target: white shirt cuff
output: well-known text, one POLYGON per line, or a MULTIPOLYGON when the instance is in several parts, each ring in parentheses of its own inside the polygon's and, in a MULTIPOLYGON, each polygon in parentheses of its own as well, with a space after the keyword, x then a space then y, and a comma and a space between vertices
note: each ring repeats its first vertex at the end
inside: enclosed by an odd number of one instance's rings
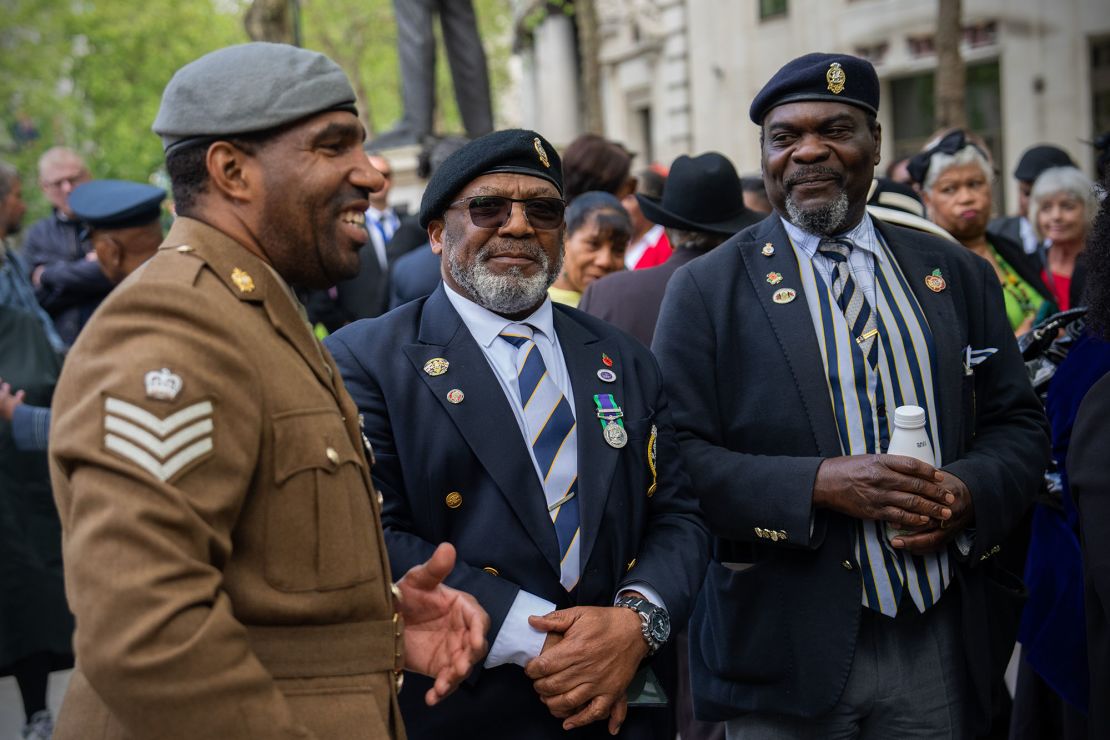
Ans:
POLYGON ((522 667, 541 653, 547 633, 533 628, 528 622, 528 616, 541 616, 556 610, 556 604, 520 589, 506 616, 484 663, 484 668, 491 668, 505 664, 512 663, 522 667))

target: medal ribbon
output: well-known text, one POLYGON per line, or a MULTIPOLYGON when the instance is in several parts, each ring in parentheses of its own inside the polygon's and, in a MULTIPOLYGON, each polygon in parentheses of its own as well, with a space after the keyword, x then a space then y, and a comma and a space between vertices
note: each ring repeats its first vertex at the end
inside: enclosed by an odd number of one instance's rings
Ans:
POLYGON ((620 407, 616 403, 612 394, 600 394, 592 396, 598 409, 597 414, 603 431, 608 424, 614 421, 622 428, 625 428, 622 420, 623 412, 620 407))

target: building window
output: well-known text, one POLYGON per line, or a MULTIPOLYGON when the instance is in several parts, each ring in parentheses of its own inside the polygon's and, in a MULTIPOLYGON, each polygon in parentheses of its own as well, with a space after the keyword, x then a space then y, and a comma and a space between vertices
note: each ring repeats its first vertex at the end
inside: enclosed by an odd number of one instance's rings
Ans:
MULTIPOLYGON (((1097 137, 1102 134, 1110 131, 1110 38, 1092 39, 1090 57, 1091 65, 1092 125, 1092 137, 1097 137)), ((1092 165, 1097 158, 1097 151, 1091 149, 1092 165)))
POLYGON ((787 16, 787 0, 759 0, 759 16, 760 20, 764 20, 787 16))

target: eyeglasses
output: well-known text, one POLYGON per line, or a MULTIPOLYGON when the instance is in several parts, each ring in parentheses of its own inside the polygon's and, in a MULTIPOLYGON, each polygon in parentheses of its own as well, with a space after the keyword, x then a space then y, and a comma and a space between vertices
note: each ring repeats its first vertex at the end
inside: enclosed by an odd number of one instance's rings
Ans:
POLYGON ((89 175, 87 171, 82 171, 73 175, 65 176, 52 180, 42 182, 43 186, 47 189, 54 190, 61 188, 64 184, 69 184, 71 188, 75 187, 89 180, 89 175))
POLYGON ((558 198, 545 197, 518 199, 503 196, 483 195, 460 199, 450 204, 449 208, 465 203, 468 207, 470 218, 474 226, 481 228, 500 228, 508 222, 511 216, 513 203, 522 203, 526 218, 532 227, 546 230, 557 229, 562 225, 566 203, 558 198))

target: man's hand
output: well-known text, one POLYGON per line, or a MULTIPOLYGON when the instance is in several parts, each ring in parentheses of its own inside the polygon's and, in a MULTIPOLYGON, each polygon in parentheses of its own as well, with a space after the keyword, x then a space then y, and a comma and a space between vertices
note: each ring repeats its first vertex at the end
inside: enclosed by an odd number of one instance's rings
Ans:
POLYGON ((554 716, 565 719, 563 729, 570 730, 609 717, 609 732, 616 735, 627 714, 625 692, 648 648, 642 634, 640 618, 633 610, 621 607, 576 607, 528 618, 532 627, 550 634, 541 654, 526 665, 525 671, 545 704, 554 716), (561 633, 562 639, 552 639, 550 633, 561 633))
POLYGON ((405 668, 435 678, 434 686, 426 692, 425 701, 430 707, 450 695, 478 661, 486 655, 488 648, 485 637, 491 624, 488 615, 471 595, 441 584, 454 567, 456 554, 453 546, 442 542, 426 563, 411 568, 397 584, 401 594, 399 609, 405 623, 405 668))
POLYGON ((910 457, 883 454, 847 456, 825 459, 819 467, 814 485, 813 502, 816 507, 833 509, 858 519, 886 521, 905 529, 925 528, 932 521, 947 522, 953 515, 952 506, 956 500, 955 494, 940 484, 945 475, 930 465, 910 457))
POLYGON ((912 553, 920 555, 935 552, 941 549, 962 530, 969 526, 974 519, 974 506, 969 489, 959 478, 945 471, 937 471, 942 475, 939 485, 955 499, 950 505, 952 516, 947 520, 940 521, 939 526, 932 526, 921 532, 905 535, 900 535, 892 538, 891 543, 895 548, 903 548, 912 553))
POLYGON ((25 391, 22 390, 16 391, 13 395, 11 386, 0 378, 0 419, 9 422, 12 420, 15 408, 22 404, 25 396, 25 391))

